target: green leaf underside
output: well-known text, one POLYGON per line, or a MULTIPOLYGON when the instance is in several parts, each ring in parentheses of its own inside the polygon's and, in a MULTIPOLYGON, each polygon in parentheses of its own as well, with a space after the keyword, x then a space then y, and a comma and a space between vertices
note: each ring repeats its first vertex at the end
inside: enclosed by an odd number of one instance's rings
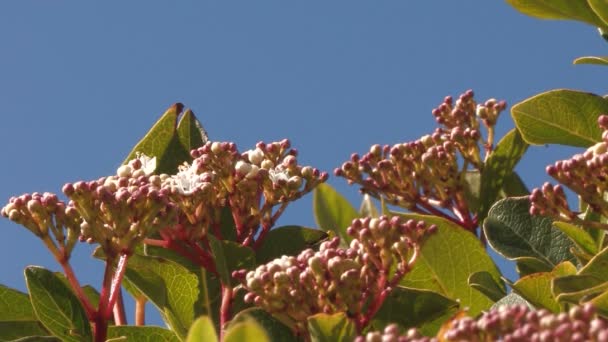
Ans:
POLYGON ((37 320, 28 295, 17 290, 8 287, 4 285, 0 285, 0 321, 33 321, 37 320))
POLYGON ((604 0, 587 0, 588 5, 589 5, 596 15, 601 19, 605 26, 608 22, 608 3, 604 0))
POLYGON ((296 336, 292 330, 287 326, 262 309, 253 307, 239 312, 233 319, 230 324, 235 324, 252 320, 261 326, 267 333, 270 338, 274 341, 302 341, 302 336, 296 336))
POLYGON ((250 248, 231 241, 219 240, 212 235, 209 235, 208 237, 213 255, 215 260, 215 264, 221 280, 223 284, 234 286, 237 286, 236 281, 233 285, 232 272, 243 269, 249 270, 255 267, 255 252, 250 248))
POLYGON ((241 342, 246 341, 267 342, 271 341, 267 333, 259 324, 252 320, 248 320, 230 326, 226 331, 223 340, 225 342, 241 342))
POLYGON ((552 272, 544 272, 531 274, 521 278, 516 282, 512 286, 515 292, 516 292, 537 308, 545 308, 555 313, 560 312, 560 306, 552 292, 552 286, 553 280, 557 277, 568 275, 572 275, 576 273, 576 267, 571 263, 567 261, 556 266, 552 272))
POLYGON ((354 323, 348 319, 344 313, 337 313, 332 315, 326 314, 318 314, 308 317, 308 329, 310 333, 312 341, 319 342, 348 341, 352 341, 356 336, 356 329, 354 323))
POLYGON ((339 193, 329 185, 324 183, 317 186, 313 192, 313 207, 315 220, 320 229, 327 231, 334 231, 346 244, 353 239, 346 233, 346 228, 350 226, 353 219, 358 218, 359 214, 355 208, 339 193))
POLYGON ((428 290, 408 288, 398 286, 392 290, 380 309, 374 317, 373 322, 374 326, 384 327, 391 323, 396 323, 405 329, 413 327, 420 327, 441 317, 450 316, 456 313, 459 307, 457 302, 438 293, 428 290))
POLYGON ((84 310, 76 297, 66 285, 50 271, 40 267, 30 266, 25 269, 25 274, 27 286, 29 291, 32 305, 38 319, 53 335, 65 341, 77 341, 92 339, 90 326, 84 310))
POLYGON ((484 166, 481 176, 480 195, 480 207, 478 211, 479 222, 483 222, 486 216, 488 211, 498 198, 500 191, 503 187, 508 176, 512 174, 514 168, 528 148, 528 144, 523 140, 519 131, 513 129, 500 140, 495 149, 490 155, 484 166))
POLYGON ((297 226, 283 226, 271 230, 266 236, 262 245, 256 252, 256 256, 257 264, 263 264, 280 257, 284 255, 290 256, 294 256, 298 254, 306 248, 312 248, 320 242, 327 239, 328 235, 322 230, 297 226))
POLYGON ((377 208, 372 199, 368 194, 364 194, 363 197, 359 210, 359 215, 362 217, 371 217, 375 218, 379 217, 379 213, 377 208))
POLYGON ((495 302, 503 298, 506 294, 506 289, 504 283, 493 278, 492 275, 485 271, 479 271, 481 272, 476 272, 470 275, 468 281, 469 285, 482 293, 491 300, 495 302))
POLYGON ((542 272, 550 272, 553 268, 553 266, 547 263, 542 260, 535 257, 520 257, 512 259, 516 262, 516 270, 521 277, 531 274, 542 272))
POLYGON ((572 64, 579 65, 583 64, 604 65, 608 65, 608 56, 583 56, 585 57, 580 57, 574 60, 572 64))
POLYGON ((511 292, 500 300, 495 303, 491 308, 492 309, 496 309, 501 306, 522 305, 526 305, 530 307, 530 309, 534 307, 522 297, 519 295, 513 292, 511 292))
POLYGON ((163 318, 181 338, 185 337, 188 329, 194 320, 196 312, 196 305, 199 294, 199 281, 196 275, 183 266, 173 261, 161 258, 144 256, 135 254, 130 257, 125 277, 129 282, 149 299, 159 310, 163 318))
POLYGON ((487 271, 498 283, 500 278, 500 272, 479 241, 475 236, 453 223, 438 217, 414 214, 407 214, 399 213, 399 215, 416 220, 422 220, 430 224, 437 224, 438 230, 425 241, 419 257, 410 273, 405 276, 400 285, 420 289, 426 289, 437 292, 449 298, 460 301, 461 306, 470 308, 468 313, 473 316, 490 307, 494 303, 484 295, 470 287, 468 283, 468 276, 476 272, 487 271))
POLYGON ((505 257, 513 260, 523 257, 535 258, 548 265, 551 269, 563 261, 576 262, 569 250, 574 244, 560 231, 552 227, 552 219, 541 216, 533 216, 529 214, 530 203, 527 197, 517 197, 504 199, 496 203, 490 210, 483 226, 488 241, 494 250, 505 257))
POLYGON ((542 19, 555 19, 576 20, 598 27, 605 27, 606 25, 596 14, 588 2, 589 1, 571 0, 507 0, 508 3, 521 12, 528 15, 542 19))
POLYGON ((206 132, 191 110, 187 109, 183 114, 179 122, 177 129, 177 133, 181 144, 188 153, 192 150, 202 146, 206 143, 209 139, 206 132))
POLYGON ((211 319, 207 316, 201 316, 196 320, 190 328, 186 341, 187 342, 196 342, 205 341, 214 342, 218 341, 218 339, 214 324, 211 319))
POLYGON ((174 332, 163 328, 152 326, 110 326, 108 329, 108 339, 116 339, 117 341, 122 338, 124 341, 151 342, 179 342, 180 340, 174 332))
MULTIPOLYGON (((86 286, 82 286, 82 289, 84 294, 87 298, 93 307, 97 307, 99 302, 100 296, 99 292, 93 287, 90 285, 84 285, 86 286)), ((59 272, 54 272, 55 276, 57 276, 67 287, 71 289, 71 286, 67 278, 63 273, 59 272)))
POLYGON ((523 101, 512 107, 511 112, 516 125, 526 142, 533 144, 560 144, 581 147, 588 147, 601 140, 601 131, 597 124, 597 119, 600 114, 608 112, 608 101, 602 97, 594 94, 564 89, 559 89, 539 94, 523 101))
POLYGON ((28 321, 24 320, 14 321, 4 321, 0 321, 0 341, 10 341, 26 337, 33 336, 50 336, 51 334, 42 326, 40 322, 36 321, 28 321))

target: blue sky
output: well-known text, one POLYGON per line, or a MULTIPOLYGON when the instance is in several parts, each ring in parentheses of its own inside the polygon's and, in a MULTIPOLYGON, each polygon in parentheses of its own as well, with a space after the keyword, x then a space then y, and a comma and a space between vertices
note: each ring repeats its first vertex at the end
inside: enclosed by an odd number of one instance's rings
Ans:
MULTIPOLYGON (((0 2, 0 149, 3 163, 0 173, 0 201, 25 192, 46 191, 59 193, 63 183, 96 178, 113 173, 124 157, 169 105, 180 101, 195 112, 213 140, 235 141, 242 150, 251 148, 258 140, 271 141, 288 137, 300 152, 300 161, 331 172, 354 152, 366 152, 373 143, 388 144, 414 140, 436 127, 430 112, 447 95, 457 95, 472 87, 479 101, 492 97, 505 100, 511 105, 535 94, 555 88, 572 88, 603 94, 606 68, 591 66, 572 66, 571 61, 581 55, 602 55, 608 46, 591 27, 572 22, 541 21, 521 15, 501 1, 265 1, 102 2, 0 2)), ((0 283, 24 290, 23 267, 33 264, 58 269, 56 263, 32 234, 4 219, 0 221, 0 283)), ((544 166, 573 153, 573 149, 534 147, 526 155, 517 169, 532 188, 545 182, 544 166)), ((80 245, 73 261, 82 283, 100 284, 100 264, 89 259, 90 249, 80 245)), ((310 195, 288 209, 280 223, 314 226, 310 195)), ((357 203, 361 197, 341 179, 331 178, 329 182, 357 203)), ((499 133, 514 127, 508 112, 499 121, 499 133)), ((513 270, 501 263, 507 277, 514 278, 513 270)))

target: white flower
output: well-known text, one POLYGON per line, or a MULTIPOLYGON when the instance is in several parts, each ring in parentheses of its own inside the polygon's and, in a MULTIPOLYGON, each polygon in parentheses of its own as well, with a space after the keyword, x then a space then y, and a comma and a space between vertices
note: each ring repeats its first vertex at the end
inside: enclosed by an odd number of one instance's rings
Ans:
POLYGON ((247 151, 248 158, 250 162, 251 163, 259 166, 260 164, 264 159, 264 152, 259 148, 255 148, 257 149, 247 151))
POLYGON ((180 193, 186 195, 190 195, 200 188, 205 183, 202 179, 201 175, 197 174, 197 169, 196 165, 189 165, 185 162, 184 165, 179 166, 177 174, 171 176, 168 180, 171 187, 175 187, 180 193))
POLYGON ((287 170, 286 170, 282 168, 278 167, 274 169, 271 169, 268 171, 270 180, 275 184, 278 184, 279 181, 282 181, 287 182, 290 178, 288 174, 287 170))
POLYGON ((156 157, 148 157, 147 155, 138 152, 136 155, 137 155, 137 159, 139 159, 142 165, 141 168, 146 176, 153 174, 157 166, 156 163, 156 157))

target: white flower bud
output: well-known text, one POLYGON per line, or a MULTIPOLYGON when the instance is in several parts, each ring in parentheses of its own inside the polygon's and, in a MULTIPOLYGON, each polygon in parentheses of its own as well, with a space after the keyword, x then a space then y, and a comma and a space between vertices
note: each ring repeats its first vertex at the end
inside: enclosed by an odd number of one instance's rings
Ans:
POLYGON ((256 150, 251 150, 248 152, 248 156, 249 160, 252 164, 259 165, 264 159, 264 154, 262 150, 258 148, 254 149, 256 150))
POLYGON ((211 145, 211 151, 215 154, 220 152, 221 151, 221 147, 219 142, 213 142, 211 145))
POLYGON ((274 168, 275 166, 273 162, 267 159, 266 159, 261 162, 261 168, 264 169, 269 170, 274 168))
POLYGON ((251 164, 248 163, 244 161, 241 160, 236 163, 235 168, 236 172, 241 175, 246 175, 250 172, 251 168, 251 164))
POLYGON ((132 170, 131 166, 127 165, 121 165, 117 170, 117 175, 120 177, 128 177, 131 175, 132 171, 132 170))

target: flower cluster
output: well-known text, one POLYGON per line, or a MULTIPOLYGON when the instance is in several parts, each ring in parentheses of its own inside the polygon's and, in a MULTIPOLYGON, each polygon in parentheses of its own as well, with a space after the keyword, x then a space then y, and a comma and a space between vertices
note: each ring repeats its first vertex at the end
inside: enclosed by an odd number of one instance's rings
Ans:
MULTIPOLYGON (((559 161, 552 165, 548 166, 546 170, 548 174, 580 196, 581 200, 588 204, 593 211, 604 216, 608 216, 608 204, 603 197, 608 188, 608 115, 601 115, 598 119, 598 124, 604 131, 602 135, 602 141, 588 148, 584 153, 574 155, 571 159, 559 161)), ((553 217, 560 220, 580 223, 577 214, 570 209, 563 189, 561 185, 554 186, 546 182, 542 187, 533 190, 529 198, 531 203, 530 213, 534 215, 544 215, 553 217)))
POLYGON ((371 342, 382 341, 393 342, 458 341, 551 341, 608 341, 608 321, 596 315, 594 308, 589 304, 574 307, 567 313, 553 314, 546 310, 534 310, 524 305, 508 306, 503 306, 485 313, 477 319, 467 317, 449 321, 436 337, 431 338, 422 336, 414 329, 410 330, 404 335, 400 335, 397 326, 393 325, 387 326, 383 332, 371 332, 357 338, 356 342, 371 342))
POLYGON ((54 194, 48 193, 33 193, 11 198, 8 203, 0 212, 2 216, 6 217, 15 222, 22 225, 44 241, 52 251, 61 251, 62 257, 68 259, 80 234, 80 225, 81 219, 74 207, 67 205, 54 194))
POLYGON ((361 191, 377 198, 382 198, 389 203, 416 212, 441 216, 452 220, 469 230, 475 229, 477 225, 475 218, 471 216, 465 198, 465 173, 471 170, 480 170, 484 167, 480 150, 485 149, 487 155, 491 152, 495 124, 499 114, 506 106, 504 101, 489 100, 482 104, 477 104, 473 98, 473 92, 469 90, 463 94, 454 102, 451 97, 446 97, 443 103, 432 112, 439 126, 432 135, 426 135, 415 141, 388 146, 373 145, 367 154, 360 156, 355 154, 339 168, 335 170, 335 174, 346 178, 350 184, 356 183, 362 187, 361 191), (487 140, 483 141, 480 128, 483 124, 488 132, 487 140), (454 216, 446 216, 445 210, 452 212, 454 216))
POLYGON ((276 315, 286 318, 295 324, 298 329, 303 330, 308 316, 318 313, 346 312, 360 328, 364 327, 379 308, 390 291, 412 267, 419 253, 420 245, 426 236, 437 229, 433 224, 429 226, 421 221, 406 220, 399 217, 389 218, 385 216, 378 218, 354 219, 347 233, 354 238, 348 248, 339 248, 339 237, 322 243, 318 252, 308 249, 303 251, 297 256, 284 256, 259 267, 255 270, 247 272, 243 270, 235 272, 234 276, 242 281, 243 286, 248 292, 245 296, 245 301, 253 303, 276 315))
POLYGON ((191 153, 194 159, 191 165, 183 165, 177 174, 166 179, 165 183, 170 192, 171 199, 181 210, 182 214, 176 228, 165 232, 179 239, 190 239, 204 237, 210 227, 213 233, 221 237, 220 227, 223 209, 229 209, 235 224, 237 241, 250 246, 259 232, 258 241, 271 228, 289 203, 309 192, 317 185, 327 180, 328 174, 311 167, 298 165, 297 160, 297 151, 291 148, 288 140, 266 144, 262 142, 258 143, 255 149, 240 153, 234 143, 221 142, 209 142, 191 153))

